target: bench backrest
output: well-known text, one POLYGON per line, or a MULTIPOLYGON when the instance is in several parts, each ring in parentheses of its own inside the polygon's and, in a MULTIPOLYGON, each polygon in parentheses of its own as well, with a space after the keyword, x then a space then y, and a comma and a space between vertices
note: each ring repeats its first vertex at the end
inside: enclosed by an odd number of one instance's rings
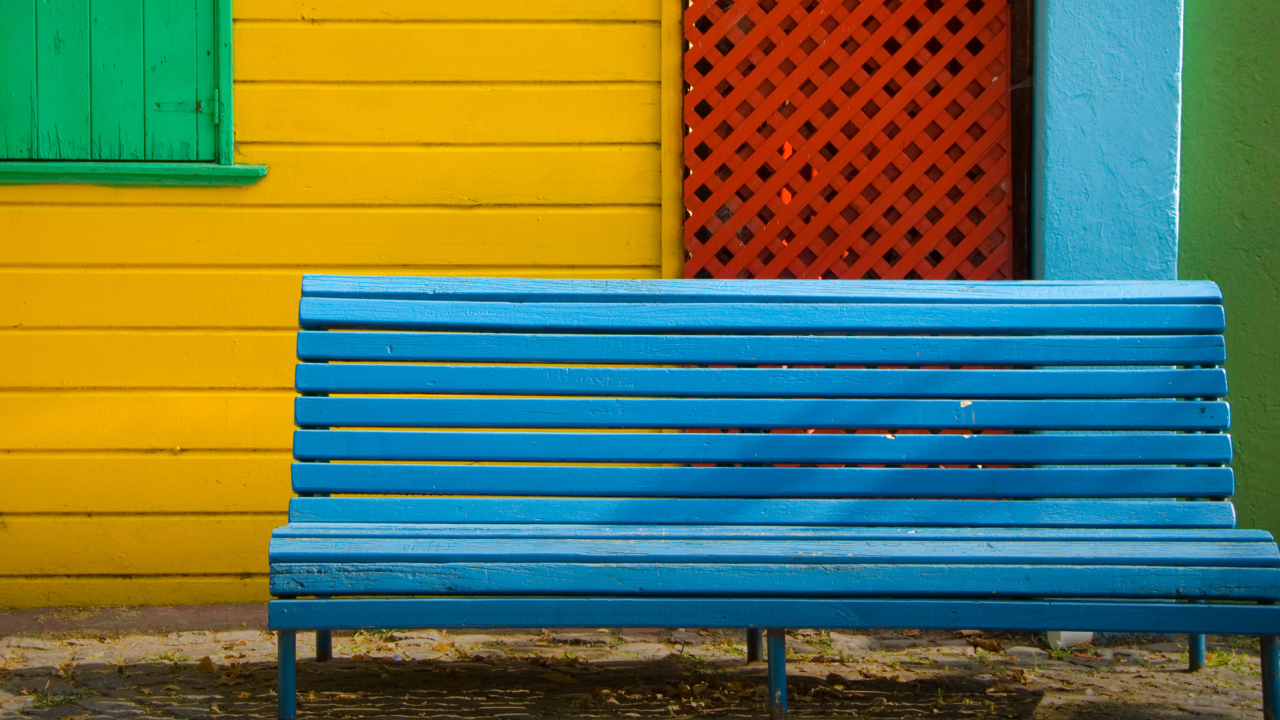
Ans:
POLYGON ((1173 502, 1179 498, 1223 500, 1233 492, 1226 383, 1221 292, 1209 282, 1065 282, 1043 283, 726 281, 610 281, 308 276, 303 285, 298 346, 294 487, 293 522, 567 524, 1182 528, 1233 527, 1230 502, 1173 502))

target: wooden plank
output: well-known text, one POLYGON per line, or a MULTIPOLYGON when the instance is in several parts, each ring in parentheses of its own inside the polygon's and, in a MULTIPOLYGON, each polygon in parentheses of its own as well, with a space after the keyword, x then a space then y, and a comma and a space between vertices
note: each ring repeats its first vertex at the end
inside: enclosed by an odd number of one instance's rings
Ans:
POLYGON ((478 344, 470 333, 426 333, 303 331, 298 334, 298 358, 305 360, 540 363, 544 364, 679 363, 683 364, 906 365, 1003 365, 1026 366, 1065 365, 1216 365, 1225 361, 1225 345, 1221 336, 1065 336, 1005 337, 709 336, 614 336, 543 334, 491 334, 478 344))
POLYGON ((656 21, 660 14, 657 0, 611 0, 607 2, 593 2, 589 0, 542 0, 534 4, 521 0, 482 0, 465 4, 449 3, 424 3, 419 0, 381 0, 377 5, 351 0, 242 0, 234 5, 236 20, 373 20, 386 22, 416 20, 451 21, 492 20, 577 20, 656 21))
POLYGON ((1133 369, 1129 370, 1088 369, 1000 370, 730 368, 639 368, 442 365, 437 366, 303 363, 297 366, 296 383, 300 393, 399 393, 632 396, 653 395, 673 397, 770 397, 943 398, 967 400, 981 398, 1032 398, 1217 397, 1226 393, 1226 377, 1222 369, 1174 370, 1133 369))
POLYGON ((446 23, 289 23, 242 21, 235 26, 236 82, 260 81, 453 82, 575 82, 630 81, 659 82, 659 30, 655 23, 480 23, 465 25, 446 23))
POLYGON ((503 267, 505 273, 529 272, 531 266, 555 265, 585 267, 658 265, 658 209, 645 207, 468 209, 436 208, 254 208, 233 206, 215 208, 146 206, 88 207, 42 206, 0 207, 0 234, 15 237, 44 237, 43 243, 11 243, 0 263, 73 267, 150 265, 185 266, 273 266, 296 267, 337 265, 378 267, 378 272, 446 272, 440 269, 417 269, 413 266, 451 265, 503 267), (60 232, 47 231, 56 224, 60 232))
POLYGON ((1173 541, 1275 543, 1267 531, 1231 529, 1128 528, 998 528, 809 526, 657 525, 481 524, 412 523, 384 524, 294 523, 273 530, 272 538, 448 538, 471 539, 485 538, 626 539, 708 539, 763 540, 793 539, 834 540, 844 539, 897 541, 912 540, 958 540, 1081 541, 1122 543, 1136 541, 1152 542, 1173 541))
POLYGON ((193 161, 199 158, 197 139, 197 113, 178 109, 182 103, 193 103, 202 99, 197 97, 196 18, 192 3, 181 0, 143 0, 146 29, 144 40, 144 106, 146 129, 146 160, 193 161))
MULTIPOLYGON (((28 330, 64 328, 88 329, 101 328, 201 328, 275 329, 296 331, 301 269, 246 269, 225 271, 216 267, 196 270, 170 269, 0 269, 0 326, 28 330)), ((539 274, 613 276, 633 277, 640 275, 656 276, 657 268, 623 267, 550 267, 529 266, 518 268, 481 268, 477 271, 517 275, 539 274)), ((477 272, 476 268, 455 269, 446 266, 428 269, 434 272, 477 272)), ((398 268, 393 272, 422 272, 419 268, 398 268)))
POLYGON ((143 0, 94 0, 91 5, 91 123, 92 127, 91 156, 94 160, 141 160, 145 158, 143 26, 143 0))
POLYGON ((9 270, 0 273, 0 326, 28 328, 199 328, 224 327, 289 329, 296 326, 295 312, 300 271, 254 272, 188 272, 169 270, 147 271, 74 271, 9 270))
POLYGON ((1094 305, 1103 304, 1220 304, 1222 291, 1211 281, 1152 282, 1140 281, 1044 281, 996 282, 860 281, 848 283, 830 283, 825 281, 755 280, 750 282, 713 280, 618 281, 543 279, 409 277, 309 275, 304 278, 303 296, 487 302, 639 302, 643 303, 740 302, 880 303, 1035 304, 1094 305))
POLYGON ((99 575, 109 568, 111 574, 132 575, 261 573, 267 570, 266 551, 271 528, 284 519, 278 514, 234 515, 149 514, 101 516, 5 516, 0 535, 6 551, 0 559, 0 575, 38 576, 99 575))
POLYGON ((645 145, 585 146, 404 147, 253 145, 241 143, 236 161, 245 164, 262 164, 271 168, 266 178, 249 188, 167 188, 129 189, 98 187, 35 186, 5 187, 4 203, 116 203, 132 205, 344 205, 396 205, 470 207, 493 205, 658 205, 660 180, 658 148, 645 145))
POLYGON ((920 498, 1157 497, 1229 497, 1235 489, 1231 468, 1039 468, 1009 469, 600 467, 546 466, 512 466, 295 463, 291 472, 296 493, 331 493, 533 496, 662 497, 911 497, 920 498))
POLYGON ((194 391, 150 391, 146 392, 72 391, 32 392, 22 391, 0 394, 0 450, 56 451, 65 450, 143 450, 179 452, 190 450, 287 450, 290 424, 288 414, 290 396, 287 392, 249 391, 198 392, 194 391))
POLYGON ((292 388, 294 338, 286 331, 157 331, 153 332, 72 330, 68 331, 0 331, 0 343, 6 350, 0 357, 0 389, 74 389, 97 388, 139 389, 262 389, 287 390, 292 388))
POLYGON ((214 104, 215 93, 218 87, 219 57, 217 50, 216 25, 216 0, 194 0, 195 16, 193 46, 195 65, 195 81, 192 93, 194 100, 201 102, 201 111, 195 115, 195 149, 197 160, 211 162, 217 160, 217 126, 216 121, 218 109, 214 104))
POLYGON ((265 603, 270 598, 266 573, 260 574, 231 574, 196 576, 178 574, 166 576, 89 576, 33 577, 6 577, 0 585, 0 610, 14 610, 56 607, 108 607, 130 605, 143 601, 163 606, 176 605, 265 603))
POLYGON ((472 539, 484 538, 631 539, 724 539, 749 540, 810 539, 818 540, 843 539, 900 541, 907 540, 986 540, 1123 542, 1142 541, 1148 542, 1173 541, 1274 543, 1271 534, 1262 530, 1151 528, 1095 528, 901 527, 698 525, 647 525, 493 524, 462 524, 428 523, 384 524, 294 523, 273 530, 272 538, 449 538, 472 539))
POLYGON ((587 303, 450 302, 303 297, 299 320, 305 329, 336 327, 537 332, 570 332, 796 334, 855 332, 871 333, 1066 334, 1220 334, 1225 328, 1224 310, 1218 305, 1145 306, 1141 305, 1049 305, 762 303, 587 303))
POLYGON ((30 159, 35 157, 36 117, 36 78, 37 74, 35 0, 11 0, 0 5, 0 67, 6 68, 0 75, 0 146, 0 159, 30 159))
POLYGON ((703 564, 601 563, 597 564, 557 563, 452 563, 429 566, 413 563, 271 564, 271 591, 273 595, 362 595, 409 594, 432 595, 489 595, 701 597, 714 596, 800 597, 1027 598, 1056 597, 1258 599, 1280 596, 1280 571, 1272 568, 1196 568, 1131 566, 927 565, 861 564, 857 565, 703 564))
POLYGON ((272 629, 360 628, 471 627, 611 627, 631 624, 657 627, 762 628, 801 625, 826 628, 920 628, 950 630, 980 628, 989 630, 1036 631, 1046 626, 1089 627, 1111 632, 1187 632, 1241 635, 1270 635, 1280 633, 1280 607, 1272 606, 1136 602, 1031 601, 850 599, 846 600, 774 599, 755 596, 735 599, 585 598, 408 598, 386 599, 307 599, 272 601, 269 606, 269 624, 272 629))
POLYGON ((49 160, 86 160, 90 158, 90 115, 89 0, 61 0, 57 2, 37 2, 36 7, 36 96, 37 158, 49 160))
POLYGON ((1223 402, 1030 400, 1024 401, 767 399, 693 398, 689 399, 585 398, 405 398, 299 397, 295 403, 295 423, 301 427, 517 428, 680 428, 999 429, 1040 430, 1160 430, 1221 431, 1230 427, 1229 406, 1223 402))
POLYGON ((413 144, 658 143, 658 86, 654 84, 566 84, 428 85, 408 84, 394 85, 244 83, 235 89, 240 112, 236 120, 236 134, 240 142, 413 144))
POLYGON ((992 565, 1190 567, 1280 568, 1280 552, 1274 542, 1223 542, 1132 541, 1124 543, 1079 541, 961 540, 749 539, 614 539, 514 538, 510 539, 440 538, 406 540, 402 538, 274 538, 269 545, 271 564, 405 564, 490 563, 506 565, 555 563, 668 564, 765 564, 849 566, 882 564, 905 565, 992 565))
POLYGON ((5 507, 28 513, 284 513, 291 495, 287 481, 288 454, 267 452, 239 453, 226 452, 210 453, 185 451, 153 454, 121 453, 17 453, 0 456, 0 475, 5 478, 5 507))
POLYGON ((433 523, 695 524, 1025 527, 1234 527, 1234 510, 1229 502, 1209 502, 1048 500, 991 502, 974 500, 804 500, 527 498, 516 504, 502 498, 301 498, 290 501, 290 522, 369 523, 433 523))
POLYGON ((300 460, 400 460, 486 462, 832 463, 893 464, 1226 464, 1232 459, 1231 437, 1223 434, 1086 433, 1063 435, 934 435, 930 434, 872 435, 855 434, 547 432, 299 430, 294 433, 294 456, 300 460))

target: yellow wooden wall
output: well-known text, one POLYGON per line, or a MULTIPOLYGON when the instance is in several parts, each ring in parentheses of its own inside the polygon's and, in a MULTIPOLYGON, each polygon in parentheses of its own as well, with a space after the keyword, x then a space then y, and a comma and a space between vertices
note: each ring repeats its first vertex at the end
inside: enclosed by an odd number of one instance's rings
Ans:
POLYGON ((183 604, 265 600, 268 532, 286 519, 297 296, 303 272, 584 277, 656 277, 680 272, 680 0, 235 0, 235 43, 237 161, 269 166, 265 181, 246 189, 121 189, 81 186, 0 186, 0 609, 81 604, 183 604))

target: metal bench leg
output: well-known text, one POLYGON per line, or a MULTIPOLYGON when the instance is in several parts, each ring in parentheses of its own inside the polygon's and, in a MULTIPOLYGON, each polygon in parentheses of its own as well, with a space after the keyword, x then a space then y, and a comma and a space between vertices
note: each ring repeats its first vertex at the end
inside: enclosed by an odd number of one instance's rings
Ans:
POLYGON ((1280 699, 1280 638, 1273 636, 1265 636, 1260 638, 1260 647, 1263 693, 1263 720, 1280 720, 1280 712, 1277 707, 1277 703, 1280 699))
POLYGON ((764 631, 760 629, 747 629, 746 642, 747 663, 760 662, 763 658, 763 637, 764 631))
POLYGON ((785 629, 771 628, 768 632, 768 670, 770 705, 770 720, 786 720, 787 712, 786 665, 785 629))
POLYGON ((1202 634, 1193 634, 1188 636, 1188 645, 1189 665, 1188 670, 1192 672, 1200 670, 1205 666, 1206 660, 1206 636, 1202 634))
POLYGON ((296 716, 296 640, 295 631, 278 631, 278 719, 283 720, 290 720, 296 716))
POLYGON ((316 661, 322 662, 332 659, 332 630, 316 630, 316 661))

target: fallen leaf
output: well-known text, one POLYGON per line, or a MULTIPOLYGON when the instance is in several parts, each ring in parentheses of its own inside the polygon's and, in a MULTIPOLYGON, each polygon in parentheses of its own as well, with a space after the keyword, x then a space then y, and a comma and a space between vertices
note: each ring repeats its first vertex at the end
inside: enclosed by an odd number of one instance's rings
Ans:
POLYGON ((195 669, 200 672, 209 673, 214 673, 218 670, 217 666, 209 656, 205 656, 200 660, 195 669))
POLYGON ((560 684, 576 684, 577 680, 566 674, 558 672, 549 672, 542 675, 543 678, 549 681, 560 684))
POLYGON ((969 637, 965 639, 968 644, 973 647, 982 649, 991 652, 1004 652, 1004 647, 1001 641, 994 639, 990 639, 978 637, 969 637))
POLYGON ((247 691, 243 691, 236 693, 236 697, 240 699, 247 699, 251 697, 251 693, 247 691))
POLYGON ((996 682, 986 690, 986 694, 999 695, 1005 695, 1013 692, 1013 687, 1002 682, 996 682))
POLYGON ((918 629, 905 629, 900 632, 905 637, 918 637, 922 632, 918 629))
POLYGON ((1038 675, 1032 670, 1024 668, 1011 668, 1008 673, 1022 684, 1026 684, 1038 677, 1038 675))
POLYGON ((958 630, 953 634, 957 637, 965 638, 980 637, 983 635, 983 631, 979 630, 958 630))

